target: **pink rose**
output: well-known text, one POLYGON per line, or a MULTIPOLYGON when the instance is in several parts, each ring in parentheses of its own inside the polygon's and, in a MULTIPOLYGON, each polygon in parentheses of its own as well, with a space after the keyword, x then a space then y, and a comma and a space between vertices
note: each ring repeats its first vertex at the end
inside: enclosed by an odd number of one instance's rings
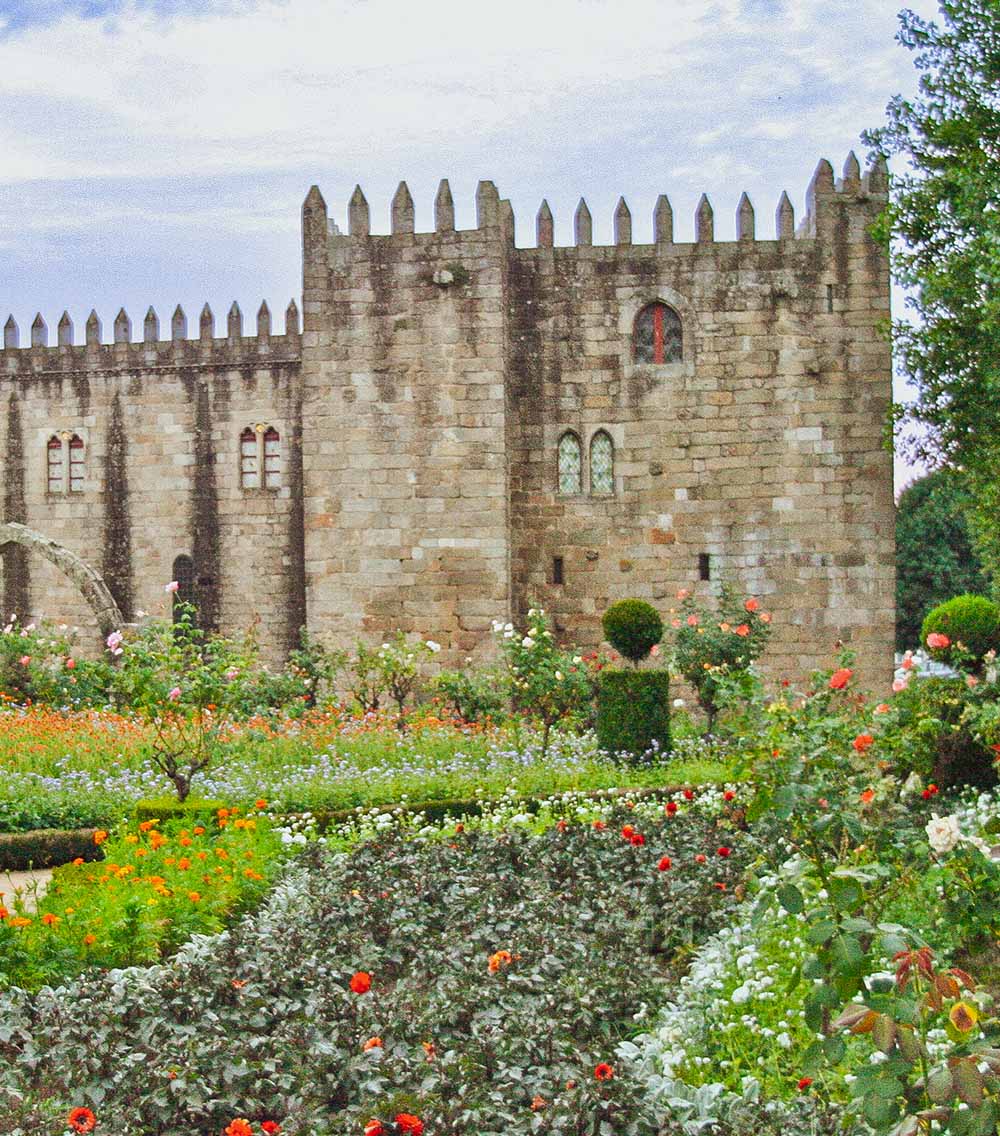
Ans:
POLYGON ((892 684, 892 689, 894 693, 898 693, 906 689, 908 684, 905 678, 896 678, 892 684))
POLYGON ((165 585, 164 591, 169 594, 176 593, 179 589, 179 582, 175 580, 176 581, 172 581, 165 585))
POLYGON ((935 632, 931 632, 927 637, 926 643, 929 648, 934 649, 943 649, 949 647, 951 643, 950 638, 944 634, 935 632))
POLYGON ((75 669, 75 660, 71 657, 66 659, 65 665, 67 669, 71 670, 75 669))
POLYGON ((30 656, 25 655, 25 656, 20 657, 19 662, 22 667, 27 667, 31 662, 30 656))
POLYGON ((692 614, 687 617, 687 622, 688 626, 693 627, 697 626, 699 621, 697 615, 692 614))
POLYGON ((181 690, 179 687, 175 687, 168 693, 168 698, 173 701, 178 701, 181 697, 181 690))

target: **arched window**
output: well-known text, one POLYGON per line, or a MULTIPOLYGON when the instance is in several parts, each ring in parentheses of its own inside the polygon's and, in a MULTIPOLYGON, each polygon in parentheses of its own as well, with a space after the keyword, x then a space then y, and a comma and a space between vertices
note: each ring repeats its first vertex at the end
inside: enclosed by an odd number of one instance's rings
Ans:
POLYGON ((62 440, 57 436, 53 435, 47 442, 47 485, 49 493, 63 493, 65 489, 65 466, 62 440))
POLYGON ((264 483, 266 488, 271 489, 281 488, 281 467, 280 436, 278 431, 273 427, 268 427, 263 436, 264 458, 264 483))
POLYGON ((582 490, 582 469, 581 446, 580 441, 576 434, 568 431, 561 436, 558 445, 558 480, 559 494, 580 494, 582 490))
POLYGON ((657 364, 682 362, 682 334, 680 317, 674 309, 661 302, 655 302, 643 308, 636 319, 634 337, 634 357, 636 362, 657 364))
POLYGON ((240 484, 243 489, 277 489, 281 487, 281 467, 280 434, 276 428, 259 423, 254 426, 245 428, 240 436, 240 484))
POLYGON ((245 489, 258 488, 260 484, 258 449, 258 436, 252 428, 248 427, 240 434, 240 479, 241 487, 245 489))
POLYGON ((590 447, 590 491, 592 495, 612 495, 614 491, 614 452, 612 439, 608 433, 602 430, 593 435, 590 447))
POLYGON ((74 434, 69 441, 69 491, 74 492, 82 492, 84 488, 85 458, 85 446, 83 441, 78 435, 74 434))
POLYGON ((195 571, 193 559, 184 553, 175 558, 172 568, 172 578, 179 585, 173 596, 173 616, 175 623, 178 618, 180 604, 189 604, 196 607, 196 588, 195 571))

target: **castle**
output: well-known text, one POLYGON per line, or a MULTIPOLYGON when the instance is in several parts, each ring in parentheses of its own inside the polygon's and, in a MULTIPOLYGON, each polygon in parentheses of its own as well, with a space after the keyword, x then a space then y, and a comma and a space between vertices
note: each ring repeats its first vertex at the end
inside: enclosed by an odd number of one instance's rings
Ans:
MULTIPOLYGON (((345 644, 403 629, 439 640, 453 662, 488 650, 490 621, 544 605, 565 639, 593 646, 606 605, 625 596, 645 597, 665 612, 680 587, 710 589, 727 578, 774 610, 770 671, 795 677, 830 661, 835 639, 855 650, 863 676, 876 683, 889 677, 893 637, 894 543, 891 456, 881 444, 891 385, 890 351, 879 325, 889 317, 888 254, 868 232, 885 199, 888 175, 881 165, 862 173, 852 153, 839 180, 825 159, 816 167, 799 227, 786 194, 778 202, 775 237, 758 238, 750 199, 738 203, 736 241, 716 241, 711 204, 700 199, 694 243, 674 243, 670 201, 655 203, 653 244, 633 245, 629 208, 619 201, 612 247, 595 246, 586 202, 576 210, 574 246, 554 247, 552 213, 542 202, 535 247, 515 247, 512 210, 490 181, 478 184, 476 229, 456 231, 448 182, 436 194, 434 233, 415 233, 413 201, 404 182, 391 203, 391 233, 375 236, 361 189, 349 199, 347 233, 339 233, 316 186, 303 205, 303 306, 290 305, 279 335, 265 303, 250 336, 234 303, 221 336, 207 304, 193 336, 179 307, 166 334, 151 308, 138 335, 122 310, 107 344, 93 312, 80 345, 65 313, 53 343, 40 315, 23 347, 13 318, 6 323, 1 357, 3 521, 22 522, 69 547, 102 573, 124 614, 164 608, 163 583, 176 578, 208 626, 237 631, 259 615, 262 641, 276 655, 296 644, 301 625, 345 644)), ((2 551, 2 610, 93 627, 93 618, 72 582, 45 561, 10 543, 2 551)))

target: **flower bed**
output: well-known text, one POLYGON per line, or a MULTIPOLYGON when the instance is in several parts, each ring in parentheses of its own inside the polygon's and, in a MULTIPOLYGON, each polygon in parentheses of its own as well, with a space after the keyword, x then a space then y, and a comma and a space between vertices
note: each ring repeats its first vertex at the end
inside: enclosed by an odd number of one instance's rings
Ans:
POLYGON ((62 1133, 71 1107, 87 1107, 117 1136, 217 1134, 235 1118, 278 1123, 291 1136, 361 1133, 368 1122, 413 1114, 433 1133, 577 1132, 604 1124, 614 1133, 653 1133, 656 1122, 644 1083, 617 1060, 614 1047, 665 998, 670 958, 728 920, 754 842, 712 810, 700 810, 682 799, 669 816, 661 806, 598 807, 605 821, 555 824, 536 834, 532 817, 494 832, 441 830, 418 839, 392 830, 344 855, 318 845, 307 849, 257 912, 220 936, 194 939, 167 965, 82 975, 59 990, 9 991, 0 997, 0 1087, 8 1093, 6 1132, 62 1133))

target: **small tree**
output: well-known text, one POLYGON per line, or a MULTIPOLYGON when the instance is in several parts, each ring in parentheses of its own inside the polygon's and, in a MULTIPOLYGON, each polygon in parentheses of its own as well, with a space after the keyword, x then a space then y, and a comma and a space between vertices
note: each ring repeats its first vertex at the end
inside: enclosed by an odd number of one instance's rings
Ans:
POLYGON ((128 639, 116 631, 107 638, 107 647, 118 664, 112 679, 112 695, 119 704, 128 706, 153 728, 151 754, 154 764, 172 783, 180 803, 189 797, 194 776, 221 762, 232 743, 232 728, 250 695, 257 658, 257 648, 250 634, 241 642, 204 632, 197 624, 194 606, 182 602, 175 604, 173 620, 153 620, 128 639))
POLYGON ((375 654, 375 669, 380 678, 380 686, 395 701, 397 708, 397 729, 405 729, 405 710, 407 701, 414 691, 420 676, 421 663, 440 650, 440 646, 431 640, 411 644, 404 632, 400 631, 388 642, 384 642, 375 654))
POLYGON ((532 608, 528 613, 528 625, 523 636, 510 624, 494 623, 493 627, 504 660, 513 706, 536 722, 542 729, 542 757, 546 757, 551 731, 557 724, 582 713, 590 703, 592 696, 591 682, 581 656, 556 646, 544 610, 532 608))
POLYGON ((664 633, 664 626, 660 615, 652 605, 639 599, 625 599, 612 604, 605 612, 602 623, 605 638, 619 653, 637 667, 661 641, 664 633))
POLYGON ((699 704, 707 716, 707 732, 712 732, 719 710, 723 684, 731 685, 731 679, 749 675, 751 665, 763 652, 769 639, 771 615, 760 610, 760 602, 753 597, 743 600, 731 586, 723 585, 718 612, 713 613, 697 603, 686 589, 677 594, 682 604, 670 622, 675 632, 674 667, 694 688, 699 704))

